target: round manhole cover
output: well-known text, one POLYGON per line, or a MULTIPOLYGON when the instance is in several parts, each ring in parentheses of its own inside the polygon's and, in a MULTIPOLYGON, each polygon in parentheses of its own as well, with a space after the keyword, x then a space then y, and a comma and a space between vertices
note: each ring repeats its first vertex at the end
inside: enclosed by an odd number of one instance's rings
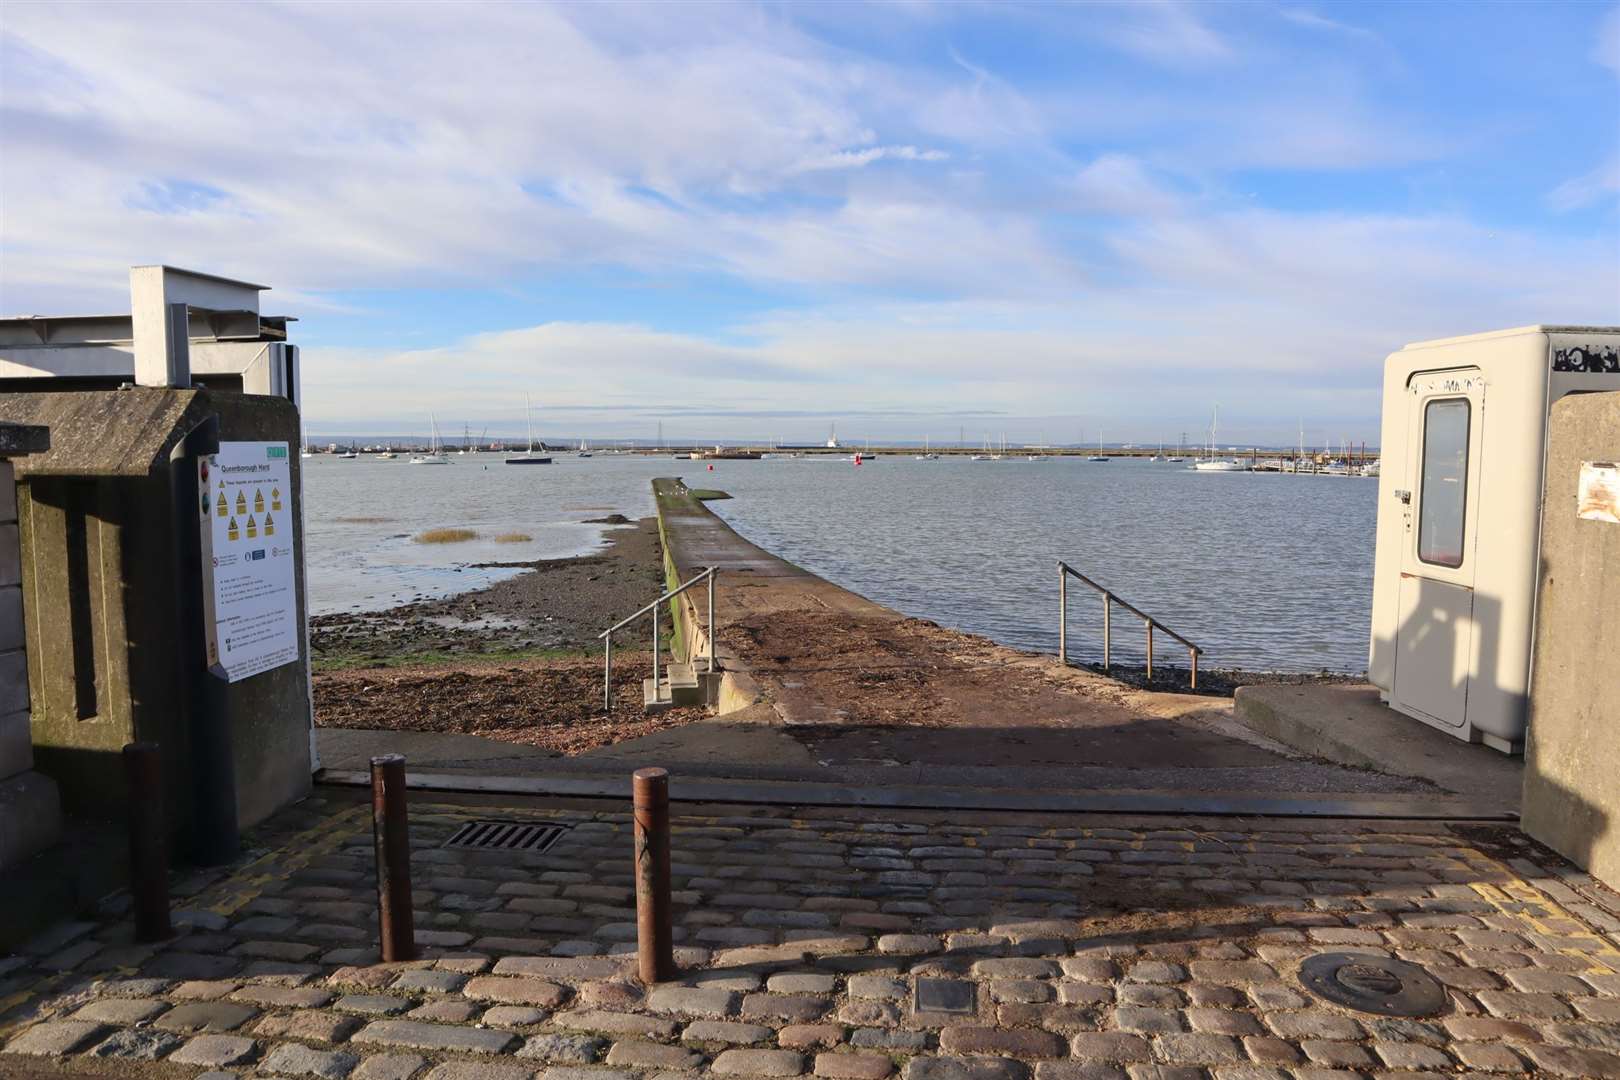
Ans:
POLYGON ((1326 953, 1307 958, 1300 967, 1300 979, 1305 988, 1323 999, 1355 1010, 1389 1016, 1432 1016, 1444 1010, 1447 999, 1443 987, 1418 965, 1379 956, 1345 953, 1326 953))

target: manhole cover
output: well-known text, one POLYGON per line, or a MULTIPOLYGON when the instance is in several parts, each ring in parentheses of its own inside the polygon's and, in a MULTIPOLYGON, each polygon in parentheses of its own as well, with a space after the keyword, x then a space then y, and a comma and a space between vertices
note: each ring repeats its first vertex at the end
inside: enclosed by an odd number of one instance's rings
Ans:
POLYGON ((1411 963, 1379 956, 1345 953, 1326 953, 1307 958, 1300 967, 1300 979, 1305 988, 1323 999, 1358 1011, 1391 1016, 1432 1016, 1444 1010, 1447 1000, 1445 991, 1437 981, 1420 967, 1411 963))
POLYGON ((442 846, 447 848, 506 851, 545 852, 564 834, 565 826, 514 821, 490 820, 476 820, 463 823, 442 846))

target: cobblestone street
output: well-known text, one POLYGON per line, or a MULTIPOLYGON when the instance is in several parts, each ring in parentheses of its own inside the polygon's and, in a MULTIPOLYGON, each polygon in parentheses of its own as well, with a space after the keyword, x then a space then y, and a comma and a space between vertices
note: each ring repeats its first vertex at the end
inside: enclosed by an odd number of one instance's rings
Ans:
POLYGON ((628 1080, 632 1077, 823 1077, 829 1080, 1180 1080, 1484 1074, 1620 1077, 1620 907, 1588 877, 1557 866, 1509 829, 1423 822, 1128 817, 675 807, 674 876, 679 982, 644 991, 633 979, 634 915, 628 804, 542 809, 419 800, 411 806, 419 961, 376 964, 370 809, 355 795, 327 792, 286 812, 250 839, 260 847, 234 868, 177 885, 177 936, 159 946, 131 945, 128 919, 59 924, 0 965, 0 1075, 314 1077, 362 1080, 628 1080), (1417 1021, 1350 1012, 1306 994, 1297 976, 1302 958, 1324 951, 1366 951, 1422 964, 1448 991, 1443 1014, 1417 1021), (470 818, 526 819, 568 826, 545 854, 513 855, 441 847, 457 826, 470 818), (956 979, 965 1012, 919 1012, 914 999, 918 978, 956 979))

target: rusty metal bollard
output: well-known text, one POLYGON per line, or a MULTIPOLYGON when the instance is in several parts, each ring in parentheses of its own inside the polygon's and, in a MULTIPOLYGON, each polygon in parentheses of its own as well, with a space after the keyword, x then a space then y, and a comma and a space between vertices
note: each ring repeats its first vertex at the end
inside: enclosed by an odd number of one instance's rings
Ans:
POLYGON ((409 961, 416 957, 410 874, 410 847, 406 800, 405 757, 394 754, 371 758, 374 840, 382 962, 409 961))
POLYGON ((673 956, 672 931, 668 772, 662 768, 642 768, 633 773, 634 833, 639 973, 642 983, 649 985, 675 978, 676 972, 673 956))
POLYGON ((125 745, 122 754, 128 793, 128 834, 130 869, 130 885, 136 942, 162 941, 172 935, 168 889, 168 855, 165 829, 160 748, 155 742, 136 742, 125 745))

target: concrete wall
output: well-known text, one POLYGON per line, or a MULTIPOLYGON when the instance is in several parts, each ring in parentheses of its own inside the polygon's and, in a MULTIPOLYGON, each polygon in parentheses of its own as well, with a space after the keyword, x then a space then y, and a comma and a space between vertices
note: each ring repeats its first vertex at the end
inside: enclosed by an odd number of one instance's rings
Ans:
MULTIPOLYGON (((188 733, 181 725, 180 672, 201 669, 205 658, 178 655, 174 545, 167 453, 177 440, 209 414, 218 414, 222 440, 285 440, 290 446, 293 512, 288 515, 300 554, 303 549, 298 415, 286 399, 196 390, 135 389, 10 395, 0 398, 0 418, 52 424, 58 445, 20 469, 19 504, 33 694, 32 733, 38 767, 60 781, 69 813, 104 819, 118 817, 126 799, 119 750, 131 740, 155 741, 162 745, 169 820, 180 834, 192 818, 188 733)), ((225 691, 224 717, 231 731, 239 822, 247 828, 310 790, 308 657, 231 685, 225 691)), ((299 565, 297 594, 303 596, 303 568, 299 565)))
POLYGON ((1620 462, 1620 391, 1569 396, 1553 405, 1547 448, 1541 542, 1541 556, 1522 822, 1523 829, 1611 885, 1620 888, 1620 524, 1578 518, 1576 492, 1582 461, 1620 462))
POLYGON ((35 771, 29 717, 30 704, 21 581, 21 563, 14 470, 11 461, 0 459, 0 869, 15 865, 54 843, 61 832, 61 807, 57 786, 48 778, 35 771))

